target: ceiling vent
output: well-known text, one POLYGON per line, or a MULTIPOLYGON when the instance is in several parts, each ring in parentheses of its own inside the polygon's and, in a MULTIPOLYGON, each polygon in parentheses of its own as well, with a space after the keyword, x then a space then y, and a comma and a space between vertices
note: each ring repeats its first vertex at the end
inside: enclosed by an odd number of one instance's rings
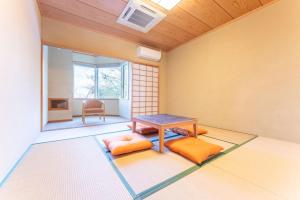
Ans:
POLYGON ((119 17, 117 21, 119 23, 134 29, 145 33, 147 32, 160 22, 166 15, 160 11, 147 4, 146 3, 139 0, 130 0, 129 2, 119 17))

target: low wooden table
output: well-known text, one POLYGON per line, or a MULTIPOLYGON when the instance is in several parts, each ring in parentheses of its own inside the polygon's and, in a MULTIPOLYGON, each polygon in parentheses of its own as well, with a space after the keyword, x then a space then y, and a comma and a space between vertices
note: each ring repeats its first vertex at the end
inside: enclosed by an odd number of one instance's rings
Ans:
POLYGON ((133 132, 136 132, 136 123, 140 123, 149 126, 153 127, 159 130, 159 151, 162 153, 164 150, 164 133, 165 129, 178 127, 187 125, 191 125, 193 126, 194 136, 197 137, 197 119, 193 118, 184 117, 171 115, 165 114, 161 114, 157 115, 148 115, 138 116, 132 119, 133 125, 132 130, 133 128, 133 132))

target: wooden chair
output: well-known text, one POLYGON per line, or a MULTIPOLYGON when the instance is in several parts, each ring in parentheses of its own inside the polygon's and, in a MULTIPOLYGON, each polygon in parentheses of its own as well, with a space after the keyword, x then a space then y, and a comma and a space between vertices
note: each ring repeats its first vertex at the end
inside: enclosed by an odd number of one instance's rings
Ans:
POLYGON ((85 117, 88 116, 95 115, 99 115, 99 118, 103 117, 103 121, 105 122, 105 106, 104 102, 99 100, 93 99, 91 100, 89 100, 83 101, 82 110, 82 121, 85 125, 86 124, 85 117))

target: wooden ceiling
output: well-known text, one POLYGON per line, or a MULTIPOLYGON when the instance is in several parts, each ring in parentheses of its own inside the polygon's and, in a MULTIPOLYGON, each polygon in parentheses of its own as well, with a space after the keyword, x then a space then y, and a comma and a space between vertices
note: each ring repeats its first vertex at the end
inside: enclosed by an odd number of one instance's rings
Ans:
POLYGON ((150 3, 167 14, 167 17, 151 30, 147 33, 143 33, 119 24, 116 22, 118 17, 126 6, 128 0, 39 0, 39 6, 43 16, 66 22, 75 25, 117 36, 125 39, 156 48, 159 48, 168 51, 210 30, 261 6, 273 0, 183 0, 175 7, 169 11, 163 9, 147 0, 143 0, 150 3))

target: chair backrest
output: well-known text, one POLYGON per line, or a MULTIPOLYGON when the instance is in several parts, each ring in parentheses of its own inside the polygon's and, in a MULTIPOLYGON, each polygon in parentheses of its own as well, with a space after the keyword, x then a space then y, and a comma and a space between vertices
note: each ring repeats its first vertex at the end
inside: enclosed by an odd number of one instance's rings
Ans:
POLYGON ((87 100, 83 102, 83 107, 86 108, 102 108, 102 105, 105 104, 101 101, 96 99, 89 99, 91 100, 87 100))

